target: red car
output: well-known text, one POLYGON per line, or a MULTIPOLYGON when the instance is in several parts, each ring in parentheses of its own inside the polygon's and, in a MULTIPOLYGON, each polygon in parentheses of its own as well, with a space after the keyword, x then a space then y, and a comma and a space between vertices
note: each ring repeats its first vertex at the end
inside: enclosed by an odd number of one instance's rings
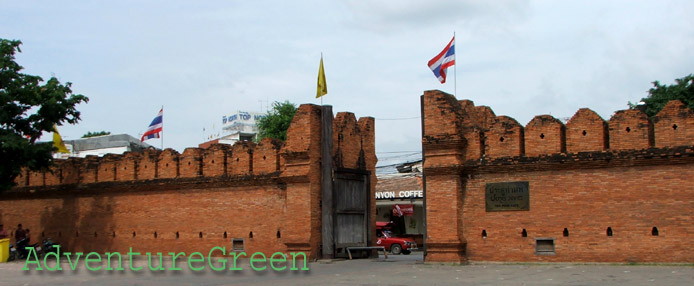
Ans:
POLYGON ((376 243, 378 246, 382 246, 388 251, 396 255, 401 253, 406 255, 411 253, 412 249, 417 249, 417 244, 413 239, 409 238, 403 238, 393 237, 392 233, 388 230, 377 229, 377 234, 378 238, 376 243))

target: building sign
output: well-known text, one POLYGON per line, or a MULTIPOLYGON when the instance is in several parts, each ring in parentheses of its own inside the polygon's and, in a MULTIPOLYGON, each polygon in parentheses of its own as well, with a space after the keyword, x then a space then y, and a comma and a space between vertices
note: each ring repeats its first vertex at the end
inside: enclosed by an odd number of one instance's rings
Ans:
POLYGON ((396 216, 400 217, 404 215, 407 216, 412 216, 414 213, 414 208, 413 204, 396 204, 392 206, 392 211, 394 216, 396 216))
POLYGON ((243 111, 239 111, 229 115, 222 116, 222 129, 229 131, 234 131, 255 132, 257 128, 256 125, 258 120, 267 116, 266 113, 253 112, 243 111))
POLYGON ((255 121, 257 121, 264 117, 268 116, 266 113, 262 113, 242 111, 238 111, 237 113, 226 116, 223 116, 222 121, 223 125, 229 124, 233 124, 238 122, 241 123, 250 123, 255 124, 255 121))
POLYGON ((423 198, 423 191, 421 190, 412 190, 408 191, 398 191, 400 192, 392 191, 388 191, 376 192, 375 194, 375 198, 377 199, 381 199, 412 198, 423 198))
POLYGON ((529 182, 525 181, 526 182, 512 182, 490 183, 486 183, 485 194, 486 210, 487 212, 498 211, 506 211, 529 210, 529 182))

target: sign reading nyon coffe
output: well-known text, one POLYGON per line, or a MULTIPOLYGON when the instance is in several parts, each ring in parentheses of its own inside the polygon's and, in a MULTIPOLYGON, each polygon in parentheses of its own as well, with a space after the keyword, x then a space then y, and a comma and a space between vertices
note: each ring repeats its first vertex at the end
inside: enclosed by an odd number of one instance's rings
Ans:
POLYGON ((486 210, 487 212, 498 211, 525 211, 529 210, 529 182, 526 181, 522 182, 510 182, 486 183, 485 194, 486 210))

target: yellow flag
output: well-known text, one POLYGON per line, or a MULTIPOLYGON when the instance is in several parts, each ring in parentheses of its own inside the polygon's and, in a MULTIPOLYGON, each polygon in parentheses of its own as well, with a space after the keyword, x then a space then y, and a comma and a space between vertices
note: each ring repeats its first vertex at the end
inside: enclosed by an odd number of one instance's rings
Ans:
POLYGON ((70 153, 68 149, 66 147, 57 129, 57 126, 54 125, 53 144, 54 147, 56 147, 59 153, 70 153))
POLYGON ((326 94, 327 94, 327 86, 326 79, 324 71, 322 55, 321 57, 318 76, 317 91, 316 99, 317 98, 318 98, 326 94))

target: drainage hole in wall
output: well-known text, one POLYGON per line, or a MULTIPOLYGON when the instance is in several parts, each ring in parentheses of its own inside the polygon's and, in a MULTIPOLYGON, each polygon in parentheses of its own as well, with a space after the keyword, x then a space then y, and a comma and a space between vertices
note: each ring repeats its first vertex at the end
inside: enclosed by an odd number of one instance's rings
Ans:
POLYGON ((536 247, 535 254, 546 255, 553 255, 555 254, 555 250, 554 239, 550 238, 540 238, 536 239, 536 247))

